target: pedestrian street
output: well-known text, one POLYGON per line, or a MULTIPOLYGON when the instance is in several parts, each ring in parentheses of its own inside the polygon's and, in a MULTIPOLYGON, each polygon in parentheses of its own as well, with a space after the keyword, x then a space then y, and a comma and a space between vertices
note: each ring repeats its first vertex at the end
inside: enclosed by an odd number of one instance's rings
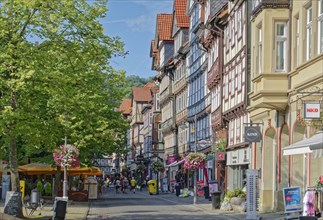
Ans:
POLYGON ((176 197, 174 193, 170 193, 157 195, 149 195, 146 188, 141 191, 136 191, 136 193, 129 192, 126 194, 120 193, 116 193, 114 188, 108 188, 107 192, 103 192, 99 199, 91 202, 87 219, 90 220, 98 219, 121 220, 136 219, 141 220, 150 219, 160 220, 167 219, 183 219, 198 220, 203 219, 207 220, 210 219, 214 220, 219 219, 223 220, 230 219, 241 219, 235 215, 229 216, 225 216, 222 214, 209 211, 207 210, 211 208, 211 202, 202 197, 198 197, 198 202, 202 203, 199 205, 193 205, 193 197, 181 198, 176 197))

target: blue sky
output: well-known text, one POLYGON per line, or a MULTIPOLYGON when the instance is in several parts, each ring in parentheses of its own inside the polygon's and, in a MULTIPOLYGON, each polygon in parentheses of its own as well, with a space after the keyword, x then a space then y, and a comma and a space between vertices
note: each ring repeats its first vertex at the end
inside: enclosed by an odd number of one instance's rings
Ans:
POLYGON ((155 72, 151 70, 151 65, 152 61, 149 55, 151 39, 152 41, 154 39, 156 24, 156 15, 159 13, 172 13, 173 4, 173 0, 109 0, 107 17, 102 20, 102 23, 105 29, 105 33, 110 36, 120 36, 125 45, 125 50, 130 52, 125 58, 115 58, 111 60, 111 65, 116 69, 122 69, 126 71, 127 75, 137 75, 144 78, 147 78, 155 75, 155 72))

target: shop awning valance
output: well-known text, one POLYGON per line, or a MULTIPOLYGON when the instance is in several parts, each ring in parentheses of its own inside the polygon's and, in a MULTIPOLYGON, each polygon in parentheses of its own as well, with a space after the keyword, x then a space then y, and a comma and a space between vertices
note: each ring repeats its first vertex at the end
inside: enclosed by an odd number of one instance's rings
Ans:
MULTIPOLYGON (((293 155, 300 154, 313 153, 314 149, 315 150, 323 149, 323 131, 320 131, 311 137, 300 141, 288 146, 283 149, 283 154, 286 155, 293 155)), ((315 152, 316 156, 318 153, 319 152, 315 152)))
POLYGON ((172 163, 168 165, 166 165, 166 168, 171 167, 173 167, 181 164, 185 162, 183 161, 186 159, 181 159, 183 160, 177 161, 177 160, 172 163))

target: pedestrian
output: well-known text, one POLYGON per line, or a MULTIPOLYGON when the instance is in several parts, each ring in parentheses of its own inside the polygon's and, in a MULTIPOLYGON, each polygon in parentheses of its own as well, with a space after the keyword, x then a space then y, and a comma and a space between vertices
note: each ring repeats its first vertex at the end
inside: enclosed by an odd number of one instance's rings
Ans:
POLYGON ((131 186, 131 190, 132 190, 134 194, 136 190, 136 181, 133 176, 130 182, 131 186))
POLYGON ((124 193, 128 193, 129 183, 128 179, 126 178, 128 177, 124 177, 124 193))
POLYGON ((117 193, 121 192, 120 191, 120 179, 117 177, 115 181, 116 194, 117 193))
POLYGON ((121 192, 124 193, 124 177, 121 177, 120 182, 121 188, 121 192))

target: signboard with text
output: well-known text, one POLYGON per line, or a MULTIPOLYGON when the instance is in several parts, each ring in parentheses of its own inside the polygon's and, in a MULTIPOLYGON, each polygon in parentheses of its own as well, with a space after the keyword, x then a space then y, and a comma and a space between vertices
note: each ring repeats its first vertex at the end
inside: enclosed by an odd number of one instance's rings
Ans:
POLYGON ((285 213, 300 212, 302 211, 302 204, 301 191, 300 187, 293 187, 289 188, 285 188, 283 189, 284 203, 285 213))
POLYGON ((318 119, 320 118, 320 114, 321 110, 320 107, 320 103, 305 103, 304 106, 304 118, 307 119, 318 119))
POLYGON ((245 129, 245 133, 244 137, 246 142, 260 142, 261 140, 261 136, 262 136, 260 131, 260 127, 258 126, 246 126, 245 129))

